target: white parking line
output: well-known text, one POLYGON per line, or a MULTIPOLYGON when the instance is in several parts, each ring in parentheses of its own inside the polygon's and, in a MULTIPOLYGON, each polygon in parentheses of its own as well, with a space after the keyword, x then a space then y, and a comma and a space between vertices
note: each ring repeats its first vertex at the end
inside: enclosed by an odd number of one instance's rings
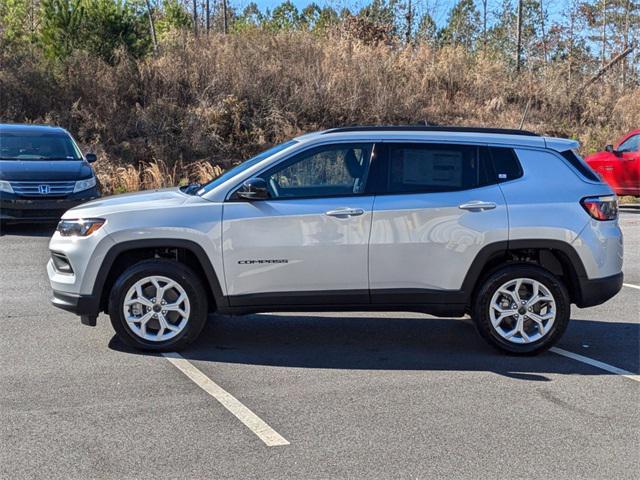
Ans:
POLYGON ((626 283, 623 283, 623 286, 640 290, 640 286, 626 283))
POLYGON ((618 375, 640 382, 640 376, 628 371, 581 355, 555 347, 551 347, 550 351, 557 354, 595 367, 609 372, 618 375))
POLYGON ((161 354, 166 358, 196 384, 215 399, 255 434, 268 446, 278 446, 289 445, 290 443, 238 400, 209 378, 186 359, 179 354, 174 352, 161 354))

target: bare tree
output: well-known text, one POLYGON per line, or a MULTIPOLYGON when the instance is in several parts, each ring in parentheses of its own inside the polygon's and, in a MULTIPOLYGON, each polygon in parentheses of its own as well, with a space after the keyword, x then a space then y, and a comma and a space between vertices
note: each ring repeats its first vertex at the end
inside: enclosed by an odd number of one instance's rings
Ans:
POLYGON ((545 26, 545 12, 543 4, 543 0, 540 0, 540 11, 541 31, 542 39, 543 55, 545 67, 548 62, 548 57, 547 40, 545 26))
POLYGON ((578 4, 577 0, 573 0, 571 7, 570 15, 569 34, 569 42, 568 63, 568 84, 571 85, 572 79, 574 58, 575 38, 575 24, 577 13, 578 8, 578 4))
POLYGON ((516 71, 519 72, 521 67, 522 45, 522 24, 523 4, 523 0, 518 0, 517 17, 517 28, 516 51, 516 71))
POLYGON ((607 0, 603 0, 602 5, 602 18, 601 41, 601 61, 603 67, 606 61, 606 42, 607 38, 606 34, 607 24, 607 0))
POLYGON ((482 0, 483 14, 482 12, 483 18, 483 47, 486 51, 487 41, 487 11, 488 5, 487 7, 488 0, 482 0))
POLYGON ((210 0, 206 0, 205 3, 205 12, 206 18, 205 22, 206 34, 208 37, 210 30, 210 0))
POLYGON ((226 34, 228 33, 227 12, 227 0, 222 0, 223 14, 223 33, 226 34))
POLYGON ((411 43, 412 33, 413 14, 412 5, 412 1, 408 0, 407 2, 406 23, 407 21, 406 28, 406 43, 407 45, 411 43))
POLYGON ((193 23, 194 35, 197 36, 198 34, 198 27, 197 6, 197 0, 192 0, 192 9, 193 23))
POLYGON ((153 17, 152 8, 150 0, 146 0, 147 12, 149 20, 151 37, 153 46, 154 53, 157 52, 158 47, 157 42, 156 32, 154 19, 153 17))
MULTIPOLYGON (((628 49, 630 45, 629 41, 630 23, 631 0, 627 0, 625 3, 625 14, 624 37, 624 50, 628 49)), ((628 58, 629 57, 625 56, 622 63, 622 87, 625 88, 627 81, 628 58)))

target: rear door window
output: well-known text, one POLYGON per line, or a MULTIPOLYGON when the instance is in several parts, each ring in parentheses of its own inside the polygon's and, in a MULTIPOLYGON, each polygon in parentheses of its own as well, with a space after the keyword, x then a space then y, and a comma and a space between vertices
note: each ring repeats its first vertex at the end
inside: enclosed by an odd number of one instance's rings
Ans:
POLYGON ((389 143, 388 148, 388 179, 386 193, 439 192, 456 191, 472 189, 493 183, 490 166, 486 158, 482 153, 484 147, 465 145, 425 143, 389 143))

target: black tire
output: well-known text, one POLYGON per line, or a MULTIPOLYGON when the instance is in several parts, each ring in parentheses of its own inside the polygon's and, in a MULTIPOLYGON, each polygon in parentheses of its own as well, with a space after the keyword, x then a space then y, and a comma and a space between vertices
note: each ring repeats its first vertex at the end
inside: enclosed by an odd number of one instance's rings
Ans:
POLYGON ((117 279, 110 293, 109 302, 109 313, 112 325, 120 339, 126 344, 137 349, 149 351, 177 351, 182 349, 198 337, 206 323, 208 310, 207 301, 207 295, 197 274, 187 266, 179 262, 165 259, 153 259, 139 262, 124 271, 117 279), (135 334, 124 319, 123 306, 127 292, 137 281, 154 275, 166 277, 178 283, 184 290, 189 298, 190 310, 187 322, 182 331, 174 337, 165 341, 153 341, 147 340, 135 334))
POLYGON ((501 351, 517 355, 534 355, 545 351, 554 345, 566 330, 570 317, 570 299, 565 285, 555 276, 548 271, 535 265, 521 264, 515 264, 501 268, 487 276, 476 293, 472 309, 472 317, 480 335, 491 345, 501 351), (520 344, 511 342, 502 337, 492 325, 490 315, 490 302, 495 292, 503 285, 509 281, 519 278, 529 278, 539 282, 545 286, 553 296, 556 304, 556 318, 548 332, 541 338, 534 342, 520 344))

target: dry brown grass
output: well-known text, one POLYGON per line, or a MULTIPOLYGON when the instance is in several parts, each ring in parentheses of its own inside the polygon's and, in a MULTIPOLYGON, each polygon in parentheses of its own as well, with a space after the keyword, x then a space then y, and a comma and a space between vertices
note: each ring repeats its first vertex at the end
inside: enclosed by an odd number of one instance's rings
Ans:
POLYGON ((113 194, 131 192, 142 190, 163 188, 194 183, 203 184, 218 177, 224 171, 220 165, 212 164, 206 161, 198 161, 187 164, 178 163, 170 167, 163 161, 152 161, 136 166, 129 164, 122 166, 118 166, 108 160, 95 163, 96 172, 103 194, 113 194))
POLYGON ((0 50, 0 120, 58 123, 70 129, 83 144, 99 152, 98 172, 105 192, 127 191, 209 179, 220 174, 223 169, 267 146, 306 131, 348 124, 393 124, 426 122, 439 124, 517 127, 528 102, 530 107, 524 127, 541 133, 579 138, 585 154, 599 148, 640 124, 640 87, 621 87, 618 81, 599 82, 579 95, 575 93, 585 78, 576 72, 570 85, 565 62, 515 75, 511 67, 498 59, 450 47, 434 50, 425 44, 414 47, 367 45, 344 37, 328 38, 298 32, 275 34, 254 31, 236 35, 214 36, 196 41, 187 36, 178 36, 157 56, 137 61, 124 57, 114 66, 79 53, 57 71, 35 56, 0 50))

